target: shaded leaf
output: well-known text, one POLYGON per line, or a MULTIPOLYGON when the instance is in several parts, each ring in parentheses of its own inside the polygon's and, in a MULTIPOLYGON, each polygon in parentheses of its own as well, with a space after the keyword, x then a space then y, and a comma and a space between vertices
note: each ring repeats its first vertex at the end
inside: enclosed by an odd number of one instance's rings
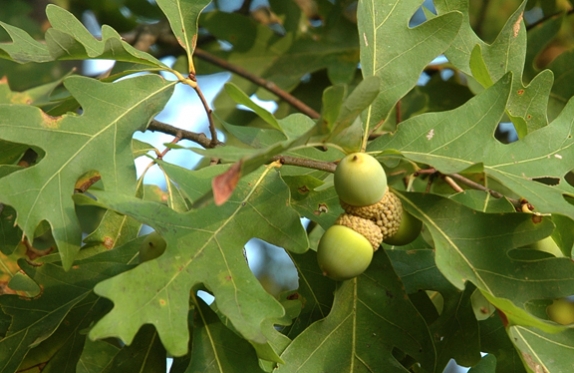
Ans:
POLYGON ((104 341, 92 341, 88 338, 86 338, 84 349, 77 364, 76 369, 76 373, 104 373, 108 371, 113 359, 120 350, 120 347, 104 341))
POLYGON ((0 252, 6 255, 11 255, 16 249, 22 238, 22 232, 16 225, 16 211, 11 207, 6 205, 0 204, 0 252))
POLYGON ((329 314, 333 300, 333 294, 335 289, 336 283, 322 274, 317 261, 315 251, 309 250, 307 253, 298 255, 292 254, 291 257, 299 274, 299 286, 296 293, 294 293, 302 305, 299 315, 293 320, 291 325, 283 328, 281 332, 291 339, 295 338, 314 322, 324 318, 329 314))
POLYGON ((554 228, 553 224, 546 218, 541 221, 533 220, 531 214, 488 214, 475 211, 438 196, 409 193, 399 195, 405 209, 423 222, 432 236, 436 253, 436 263, 438 268, 451 283, 460 289, 464 288, 465 281, 470 281, 477 286, 488 300, 505 313, 508 319, 523 325, 531 325, 550 331, 558 330, 554 325, 533 315, 526 310, 526 303, 531 300, 563 297, 574 293, 574 263, 566 258, 548 258, 533 260, 516 259, 509 253, 513 248, 517 248, 539 240, 551 233, 554 228))
POLYGON ((421 250, 387 250, 388 255, 402 281, 405 285, 406 291, 409 295, 430 290, 438 292, 443 301, 442 305, 438 311, 438 316, 433 320, 427 320, 431 332, 434 337, 435 346, 437 350, 437 356, 439 371, 442 371, 450 359, 455 359, 459 365, 472 366, 480 359, 480 343, 479 328, 470 304, 470 297, 475 288, 468 283, 463 291, 458 290, 444 277, 435 264, 435 255, 433 250, 423 249, 421 250))
POLYGON ((12 317, 12 321, 5 337, 0 340, 0 371, 12 372, 16 370, 30 349, 37 346, 42 342, 48 339, 57 329, 73 307, 92 293, 92 287, 99 281, 130 268, 124 264, 111 262, 105 263, 94 262, 77 265, 67 273, 59 266, 49 263, 44 264, 40 267, 34 267, 21 260, 20 267, 35 281, 42 286, 43 290, 40 296, 35 299, 22 299, 14 295, 5 295, 0 298, 0 305, 4 313, 12 317))
POLYGON ((567 329, 560 333, 546 333, 535 328, 520 326, 516 326, 511 326, 508 330, 509 336, 518 349, 523 361, 532 371, 553 372, 566 372, 571 370, 574 366, 572 358, 572 352, 574 349, 574 329, 567 329))
MULTIPOLYGON (((49 373, 76 373, 76 364, 79 359, 86 340, 86 336, 83 330, 89 327, 94 318, 100 317, 105 311, 109 309, 109 302, 91 294, 71 310, 51 337, 46 340, 27 355, 24 363, 32 366, 36 365, 47 364, 42 368, 42 372, 49 373), (38 358, 42 357, 46 358, 45 352, 56 352, 46 360, 30 361, 28 360, 37 351, 41 354, 38 358)), ((24 370, 24 365, 19 368, 24 370)))
POLYGON ((201 372, 216 372, 220 373, 227 372, 231 373, 235 372, 239 373, 244 372, 262 372, 257 363, 255 351, 251 345, 224 325, 213 311, 201 301, 197 299, 196 304, 195 326, 193 333, 193 345, 190 362, 185 371, 186 373, 201 372))
POLYGON ((426 371, 435 371, 435 351, 430 333, 422 317, 408 299, 399 278, 394 271, 385 253, 381 251, 376 253, 370 266, 365 273, 356 278, 339 283, 331 311, 325 319, 316 322, 297 336, 281 356, 286 363, 280 366, 277 372, 294 372, 298 371, 313 372, 355 372, 378 371, 379 367, 385 367, 385 372, 409 372, 393 355, 394 347, 417 360, 426 371))
POLYGON ((519 355, 517 350, 509 338, 505 328, 499 316, 495 313, 492 317, 484 321, 479 322, 480 330, 481 351, 496 356, 496 372, 522 373, 526 372, 525 368, 519 355))
POLYGON ((133 343, 129 346, 125 346, 115 354, 113 360, 110 365, 110 372, 117 372, 137 370, 137 372, 146 373, 166 372, 166 353, 160 341, 157 333, 151 325, 144 325, 139 331, 133 343))

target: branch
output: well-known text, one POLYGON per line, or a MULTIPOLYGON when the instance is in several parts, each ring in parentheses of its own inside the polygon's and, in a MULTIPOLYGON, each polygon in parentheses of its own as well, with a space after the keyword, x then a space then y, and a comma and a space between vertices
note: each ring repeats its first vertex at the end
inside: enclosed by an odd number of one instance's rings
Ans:
POLYGON ((208 138, 202 133, 197 133, 181 129, 161 122, 154 119, 150 123, 147 129, 153 131, 157 131, 172 135, 178 137, 182 139, 186 139, 194 142, 206 148, 212 148, 222 143, 216 139, 216 144, 213 144, 213 141, 208 138))
MULTIPOLYGON (((506 197, 502 193, 499 192, 486 187, 481 184, 475 182, 459 174, 455 173, 453 174, 449 174, 448 176, 457 181, 470 187, 474 189, 485 191, 497 199, 506 197)), ((506 198, 512 203, 515 208, 520 210, 525 201, 523 201, 507 197, 506 198)))
MULTIPOLYGON (((272 82, 253 74, 239 66, 235 65, 200 48, 196 47, 194 51, 194 56, 236 74, 269 91, 282 99, 296 109, 312 118, 316 119, 320 117, 319 113, 289 93, 281 89, 272 82)), ((166 22, 161 22, 157 24, 143 26, 132 32, 122 34, 122 38, 127 42, 133 45, 141 41, 144 47, 152 38, 147 35, 152 33, 156 41, 175 46, 179 46, 177 40, 173 35, 166 22)), ((244 5, 251 2, 245 1, 244 5)))
MULTIPOLYGON (((212 110, 209 105, 200 87, 196 84, 193 88, 196 92, 200 99, 203 105, 207 115, 209 123, 209 127, 211 138, 210 147, 215 147, 219 142, 217 138, 217 133, 213 119, 212 110)), ((196 77, 194 72, 190 72, 188 78, 195 82, 196 82, 196 77)))
POLYGON ((287 165, 294 165, 314 169, 334 173, 337 165, 335 163, 331 162, 316 161, 314 160, 289 156, 279 155, 272 157, 273 161, 278 161, 282 164, 287 165))
POLYGON ((227 61, 209 53, 197 47, 194 52, 195 56, 206 61, 238 75, 266 89, 276 95, 296 109, 312 118, 316 119, 320 117, 320 114, 310 107, 287 92, 278 87, 272 82, 253 74, 239 66, 232 64, 227 61))

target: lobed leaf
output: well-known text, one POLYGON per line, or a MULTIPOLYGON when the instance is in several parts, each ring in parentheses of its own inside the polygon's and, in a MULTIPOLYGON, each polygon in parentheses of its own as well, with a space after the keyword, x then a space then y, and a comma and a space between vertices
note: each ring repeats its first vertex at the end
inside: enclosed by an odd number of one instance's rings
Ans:
POLYGON ((380 92, 378 97, 365 113, 363 120, 367 129, 372 129, 380 122, 386 119, 396 102, 415 86, 422 71, 428 63, 447 49, 456 36, 461 24, 462 16, 458 11, 453 11, 430 20, 414 28, 409 28, 408 22, 421 3, 417 0, 397 0, 389 1, 368 0, 359 2, 357 11, 358 17, 359 38, 361 50, 361 69, 364 77, 375 76, 380 77, 380 92))
POLYGON ((45 44, 36 41, 24 31, 17 28, 0 22, 1 26, 7 31, 12 39, 12 43, 0 43, 0 57, 7 58, 19 63, 35 62, 39 63, 57 60, 79 60, 95 58, 108 59, 142 64, 160 69, 168 69, 168 67, 150 54, 138 50, 123 40, 121 36, 111 27, 104 25, 101 31, 102 39, 98 40, 83 26, 81 22, 68 11, 50 3, 45 10, 51 26, 45 33, 45 44))
POLYGON ((527 301, 567 296, 574 293, 574 263, 566 258, 524 259, 514 256, 511 250, 537 241, 553 232, 554 226, 547 218, 541 221, 533 220, 531 214, 491 214, 476 212, 440 196, 410 193, 403 195, 399 195, 405 208, 416 217, 424 222, 433 239, 436 252, 436 263, 438 268, 451 283, 460 289, 464 288, 466 281, 470 281, 477 286, 489 301, 506 314, 508 319, 522 325, 531 325, 549 331, 557 331, 556 327, 547 321, 539 319, 526 310, 527 301))
POLYGON ((143 130, 151 118, 161 110, 171 95, 175 83, 166 81, 157 76, 148 75, 133 78, 114 83, 101 83, 92 79, 74 76, 65 80, 65 87, 77 98, 84 112, 79 116, 72 113, 59 117, 51 117, 35 107, 24 105, 0 105, 0 139, 27 144, 44 150, 45 156, 39 164, 10 174, 0 179, 0 200, 16 209, 18 213, 16 221, 30 241, 38 224, 43 220, 49 221, 65 268, 70 268, 81 243, 81 231, 71 198, 77 178, 90 171, 97 170, 101 176, 107 191, 135 191, 135 170, 131 148, 131 137, 136 130, 143 130))
POLYGON ((560 333, 546 333, 535 328, 516 325, 508 328, 508 335, 518 349, 525 366, 529 367, 532 371, 559 372, 566 372, 572 369, 573 365, 571 357, 574 350, 574 330, 568 329, 560 333))
MULTIPOLYGON (((3 295, 0 299, 0 306, 3 312, 13 318, 6 335, 0 341, 0 372, 15 372, 31 348, 35 347, 48 340, 75 306, 91 295, 93 286, 100 281, 123 271, 130 267, 116 261, 100 262, 92 260, 91 264, 87 262, 78 264, 70 272, 65 272, 62 267, 49 263, 44 264, 40 267, 35 267, 23 261, 19 262, 21 268, 36 282, 42 287, 43 291, 36 299, 21 299, 15 295, 3 295)), ((92 316, 86 318, 75 315, 75 320, 80 323, 84 323, 85 328, 92 320, 92 316)), ((108 252, 108 257, 114 253, 108 252)))
POLYGON ((409 119, 400 125, 395 135, 381 137, 370 144, 368 149, 372 151, 381 150, 396 150, 409 159, 431 165, 444 174, 460 172, 475 166, 481 166, 487 177, 496 179, 506 187, 535 206, 538 212, 557 213, 574 218, 574 206, 564 201, 566 196, 574 195, 574 189, 564 178, 567 173, 574 168, 574 140, 571 135, 572 131, 574 111, 574 100, 570 101, 561 114, 549 125, 531 133, 519 141, 506 145, 499 142, 494 138, 494 131, 505 109, 511 83, 511 78, 507 75, 493 86, 458 108, 449 112, 425 114, 409 119), (539 178, 553 178, 556 185, 547 185, 535 180, 539 178))
MULTIPOLYGON (((245 339, 258 343, 265 343, 267 339, 261 329, 264 321, 280 318, 284 311, 280 304, 262 289, 249 269, 242 253, 243 246, 250 238, 257 237, 295 252, 305 252, 308 247, 307 239, 298 215, 289 207, 288 190, 272 167, 247 176, 240 181, 234 194, 226 204, 218 207, 213 205, 184 213, 179 213, 159 204, 140 200, 120 194, 94 193, 100 202, 117 211, 130 215, 145 224, 152 225, 167 241, 167 251, 157 259, 141 264, 133 270, 99 284, 95 289, 96 293, 111 299, 115 304, 114 309, 95 325, 89 336, 94 339, 115 336, 130 344, 139 328, 144 324, 150 323, 155 326, 164 345, 171 355, 180 356, 186 354, 189 337, 187 321, 189 291, 197 284, 202 284, 214 294, 218 308, 231 322, 233 326, 245 339)), ((193 172, 182 170, 170 175, 191 199, 197 194, 197 185, 192 180, 196 179, 200 185, 209 186, 215 172, 221 172, 221 167, 211 167, 201 171, 193 172), (179 175, 187 179, 186 185, 182 184, 179 175)))
POLYGON ((450 359, 455 359, 459 365, 471 366, 479 362, 481 349, 480 343, 479 326, 472 309, 469 298, 475 289, 473 285, 467 283, 463 291, 456 288, 444 277, 435 264, 435 251, 426 249, 416 250, 387 250, 386 252, 405 286, 406 291, 412 299, 418 294, 428 298, 426 291, 436 291, 442 299, 441 308, 437 310, 435 305, 431 304, 432 312, 427 312, 427 322, 434 339, 437 352, 437 364, 439 371, 446 366, 450 359))
POLYGON ((287 364, 278 366, 277 373, 302 371, 309 372, 325 371, 332 372, 359 372, 378 371, 378 367, 385 367, 385 372, 408 372, 392 353, 394 348, 416 359, 425 371, 434 371, 436 362, 435 350, 431 336, 424 320, 408 299, 401 282, 385 253, 381 251, 374 254, 373 261, 365 273, 356 278, 339 283, 331 311, 327 317, 314 323, 296 337, 281 356, 287 364))
MULTIPOLYGON (((481 51, 484 67, 483 75, 488 75, 491 80, 495 82, 502 78, 507 72, 512 72, 512 86, 507 104, 507 113, 514 124, 520 138, 533 131, 547 125, 546 113, 548 100, 553 81, 553 74, 546 70, 533 77, 528 85, 523 84, 522 79, 527 50, 527 34, 523 19, 523 14, 527 1, 523 1, 506 23, 494 42, 490 45, 481 40, 473 31, 469 21, 468 10, 468 2, 463 0, 448 1, 437 1, 436 7, 440 14, 456 10, 462 11, 464 18, 458 36, 444 55, 459 69, 469 75, 476 77, 477 70, 472 68, 476 63, 476 50, 481 51)), ((477 79, 485 87, 489 87, 492 83, 477 79)))

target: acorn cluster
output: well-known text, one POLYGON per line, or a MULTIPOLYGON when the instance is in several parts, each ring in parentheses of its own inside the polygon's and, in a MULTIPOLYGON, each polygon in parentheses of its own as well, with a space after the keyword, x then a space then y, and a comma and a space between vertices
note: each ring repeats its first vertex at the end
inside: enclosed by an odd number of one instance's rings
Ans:
POLYGON ((404 210, 399 198, 388 189, 385 171, 375 158, 365 153, 353 153, 342 159, 336 169, 334 177, 334 186, 339 197, 341 206, 346 211, 337 218, 334 225, 326 230, 319 243, 317 251, 317 258, 323 274, 335 280, 343 280, 353 278, 364 272, 372 261, 373 253, 377 250, 382 242, 394 245, 404 245, 414 240, 420 232, 422 223, 404 210))

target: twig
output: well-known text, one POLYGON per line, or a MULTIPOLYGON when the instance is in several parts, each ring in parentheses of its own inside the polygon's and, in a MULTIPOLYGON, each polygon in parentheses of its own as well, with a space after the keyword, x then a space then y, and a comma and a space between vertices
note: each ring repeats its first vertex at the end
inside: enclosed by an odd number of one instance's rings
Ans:
MULTIPOLYGON (((208 62, 240 76, 266 89, 276 95, 296 109, 314 119, 319 118, 320 114, 310 107, 287 92, 278 87, 272 82, 253 74, 239 66, 232 64, 227 61, 196 47, 194 51, 195 56, 208 62)), ((179 46, 177 40, 165 25, 164 22, 156 25, 152 25, 144 31, 150 33, 154 33, 158 42, 162 42, 174 46, 179 46)), ((138 31, 122 34, 122 38, 128 43, 133 44, 138 41, 139 35, 142 31, 138 31)))
MULTIPOLYGON (((211 147, 215 147, 219 142, 217 138, 217 133, 213 119, 212 110, 209 105, 198 84, 193 87, 200 99, 203 105, 207 115, 209 123, 209 128, 211 136, 211 143, 210 141, 211 147)), ((195 82, 196 82, 196 78, 194 73, 190 71, 188 78, 195 82)))
POLYGON ((400 100, 396 102, 395 109, 395 115, 396 125, 398 125, 401 121, 402 120, 401 115, 401 102, 400 100))
POLYGON ((325 162, 308 159, 282 155, 279 155, 272 158, 274 161, 278 161, 282 164, 287 165, 293 165, 300 166, 313 169, 334 173, 336 168, 336 164, 332 162, 325 162))
POLYGON ((445 175, 444 178, 445 182, 454 190, 458 193, 463 192, 465 191, 450 177, 445 175))
POLYGON ((194 52, 195 56, 206 61, 238 75, 266 89, 276 95, 296 109, 312 118, 316 119, 320 117, 320 114, 310 107, 287 92, 278 87, 272 82, 253 74, 239 66, 232 64, 227 61, 205 51, 200 48, 196 48, 194 52))
POLYGON ((488 188, 461 175, 456 173, 452 174, 448 174, 451 178, 456 180, 463 184, 464 184, 472 188, 490 193, 493 197, 498 198, 502 198, 505 196, 500 193, 494 190, 488 188))
MULTIPOLYGON (((480 190, 488 193, 497 199, 506 198, 519 212, 526 201, 511 198, 505 196, 501 193, 467 178, 457 173, 452 173, 454 174, 443 175, 443 179, 457 192, 462 192, 464 191, 454 180, 473 189, 480 190)), ((413 176, 425 175, 430 175, 429 181, 429 185, 427 185, 427 192, 430 191, 430 184, 435 176, 440 175, 440 173, 434 168, 430 168, 426 169, 421 169, 415 172, 413 176)))
MULTIPOLYGON (((459 174, 455 173, 453 174, 449 174, 448 176, 456 180, 461 183, 466 185, 474 189, 485 191, 497 199, 506 197, 499 192, 486 187, 481 184, 475 182, 459 174)), ((522 208, 523 202, 519 200, 507 197, 507 199, 515 208, 520 209, 522 208)))
POLYGON ((153 131, 157 131, 161 132, 192 141, 206 148, 212 148, 222 143, 218 142, 214 145, 210 139, 202 133, 197 133, 181 129, 161 122, 156 120, 152 120, 147 129, 153 131))

